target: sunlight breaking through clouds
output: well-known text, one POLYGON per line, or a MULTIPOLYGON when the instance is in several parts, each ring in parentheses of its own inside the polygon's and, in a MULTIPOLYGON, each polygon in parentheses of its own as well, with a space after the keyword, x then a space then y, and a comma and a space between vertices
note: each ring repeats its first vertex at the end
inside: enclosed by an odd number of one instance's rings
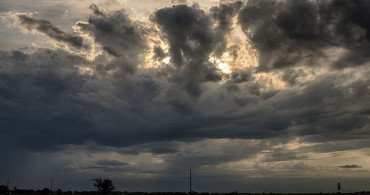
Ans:
POLYGON ((338 179, 346 183, 344 192, 348 192, 347 185, 361 191, 369 177, 370 141, 369 129, 370 97, 370 59, 368 53, 370 48, 369 1, 330 0, 326 1, 294 0, 272 1, 176 1, 168 0, 82 1, 74 2, 64 0, 52 1, 41 0, 32 2, 3 0, 0 9, 0 150, 0 184, 6 178, 16 181, 20 188, 43 187, 44 178, 52 178, 61 188, 83 190, 91 189, 91 179, 101 175, 123 184, 120 190, 137 191, 186 191, 189 168, 194 171, 195 191, 294 192, 331 192, 338 179))

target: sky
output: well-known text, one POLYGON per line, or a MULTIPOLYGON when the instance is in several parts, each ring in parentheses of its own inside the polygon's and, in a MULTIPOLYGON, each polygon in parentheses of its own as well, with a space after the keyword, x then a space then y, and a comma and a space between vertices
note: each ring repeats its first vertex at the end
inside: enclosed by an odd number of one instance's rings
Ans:
POLYGON ((72 190, 94 190, 92 178, 110 178, 118 191, 178 191, 185 192, 189 190, 189 169, 192 169, 192 190, 200 192, 335 192, 339 181, 343 192, 370 190, 370 11, 370 1, 330 0, 325 1, 313 0, 246 1, 220 0, 52 0, 0 0, 0 185, 9 182, 10 188, 37 189, 48 187, 53 179, 53 189, 72 190))

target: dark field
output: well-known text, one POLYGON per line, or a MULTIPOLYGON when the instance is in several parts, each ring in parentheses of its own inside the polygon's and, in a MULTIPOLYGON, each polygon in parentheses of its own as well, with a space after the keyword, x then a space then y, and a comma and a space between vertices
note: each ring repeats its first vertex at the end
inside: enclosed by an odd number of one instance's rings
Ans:
MULTIPOLYGON (((366 194, 370 194, 370 191, 366 191, 349 193, 249 193, 235 192, 219 193, 215 192, 211 193, 207 192, 191 192, 193 193, 185 192, 125 192, 116 191, 109 194, 110 195, 340 195, 353 195, 366 194)), ((0 192, 1 195, 15 194, 19 195, 26 194, 32 194, 39 195, 37 194, 46 195, 102 195, 95 191, 64 191, 58 190, 54 192, 48 191, 45 189, 41 190, 14 190, 6 192, 0 192)))

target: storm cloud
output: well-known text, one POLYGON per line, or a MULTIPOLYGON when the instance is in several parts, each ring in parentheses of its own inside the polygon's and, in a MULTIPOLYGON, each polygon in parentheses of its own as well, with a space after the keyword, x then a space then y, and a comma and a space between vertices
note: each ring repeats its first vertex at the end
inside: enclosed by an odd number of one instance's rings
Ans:
POLYGON ((282 68, 300 64, 304 64, 312 66, 320 64, 320 59, 327 58, 337 49, 343 49, 346 51, 337 59, 332 61, 330 65, 337 68, 341 68, 366 64, 369 60, 364 51, 369 48, 369 30, 368 13, 366 10, 370 5, 368 1, 300 1, 288 0, 286 1, 249 1, 239 14, 239 21, 257 49, 260 53, 260 69, 263 71, 270 70, 274 68, 282 68))
MULTIPOLYGON (((213 185, 224 183, 218 189, 254 191, 267 189, 278 190, 284 188, 291 192, 297 191, 301 184, 293 187, 289 185, 264 187, 264 178, 277 183, 284 183, 280 178, 305 178, 298 181, 315 183, 315 178, 330 183, 331 178, 346 175, 350 178, 365 177, 369 166, 362 163, 369 157, 370 72, 367 53, 369 46, 367 1, 259 1, 237 2, 216 5, 207 9, 198 4, 191 5, 183 1, 169 2, 169 6, 152 11, 145 22, 133 18, 131 9, 109 10, 94 4, 90 5, 90 14, 83 20, 76 21, 73 35, 62 31, 49 21, 23 15, 18 16, 22 27, 42 33, 51 39, 74 47, 77 51, 30 46, 12 51, 0 50, 0 149, 9 159, 2 155, 0 170, 9 176, 20 167, 27 177, 14 176, 23 186, 40 184, 42 177, 27 184, 27 180, 45 167, 48 171, 43 177, 59 178, 60 185, 78 189, 72 182, 61 179, 64 174, 84 187, 91 185, 85 181, 103 175, 125 183, 132 191, 142 183, 147 186, 144 190, 184 190, 189 168, 193 168, 198 184, 194 185, 197 190, 212 190, 213 185), (360 161, 350 164, 345 160, 354 156, 360 161), (256 185, 244 185, 245 179, 256 185), (174 184, 166 189, 164 183, 174 184), (359 167, 363 172, 355 172, 359 167), (63 170, 63 174, 55 170, 63 170), (31 162, 24 166, 25 161, 31 162)), ((328 192, 332 188, 321 186, 328 192)))
POLYGON ((144 35, 146 34, 146 29, 133 21, 129 17, 124 10, 114 11, 110 13, 106 13, 94 4, 89 7, 92 11, 88 23, 82 22, 77 23, 77 26, 80 27, 82 31, 90 34, 94 37, 94 41, 102 45, 104 51, 105 51, 116 58, 109 63, 102 63, 97 66, 98 71, 102 73, 112 70, 120 69, 118 72, 129 73, 134 73, 139 63, 137 59, 138 55, 143 52, 146 47, 144 35))

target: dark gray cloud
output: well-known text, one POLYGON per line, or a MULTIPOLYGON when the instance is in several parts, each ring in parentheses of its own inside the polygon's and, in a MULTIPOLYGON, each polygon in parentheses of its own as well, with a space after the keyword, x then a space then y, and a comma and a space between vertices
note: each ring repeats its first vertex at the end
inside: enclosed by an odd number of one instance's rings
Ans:
POLYGON ((305 73, 301 70, 297 70, 299 71, 292 69, 286 69, 283 74, 282 79, 291 85, 292 85, 296 84, 297 80, 300 76, 305 76, 305 73))
MULTIPOLYGON (((209 12, 197 6, 178 5, 157 10, 152 14, 151 21, 160 28, 158 32, 130 18, 124 10, 109 12, 92 5, 92 13, 88 21, 76 24, 85 32, 89 33, 105 52, 91 61, 79 56, 60 50, 27 48, 10 52, 0 51, 0 149, 2 153, 0 171, 6 175, 14 174, 7 167, 33 176, 43 168, 41 162, 50 162, 45 178, 70 177, 85 187, 93 184, 81 181, 90 180, 100 174, 123 173, 117 179, 133 190, 141 189, 138 183, 145 183, 146 190, 165 189, 182 189, 182 183, 187 180, 188 168, 192 167, 198 181, 198 189, 210 190, 217 184, 228 183, 232 190, 245 189, 270 190, 283 189, 278 186, 264 187, 266 181, 254 180, 245 187, 244 179, 256 176, 271 177, 271 182, 279 183, 282 176, 303 176, 306 171, 321 171, 305 163, 313 154, 369 148, 369 69, 365 66, 356 66, 366 62, 366 58, 354 59, 344 57, 334 62, 334 66, 341 66, 339 62, 349 61, 347 69, 336 69, 321 73, 322 66, 331 66, 332 61, 328 60, 328 64, 315 64, 318 69, 308 70, 303 66, 297 68, 292 65, 301 65, 309 57, 314 62, 326 59, 326 50, 335 47, 348 49, 348 56, 363 55, 368 43, 366 26, 350 10, 355 9, 366 15, 355 3, 342 1, 313 2, 309 1, 281 1, 277 2, 249 1, 245 7, 239 2, 211 8, 209 12), (232 29, 232 18, 238 16, 244 29, 252 28, 251 40, 261 55, 260 71, 279 68, 281 79, 287 84, 279 89, 271 88, 272 81, 259 80, 253 68, 235 69, 229 74, 222 73, 209 59, 213 55, 219 55, 225 50, 228 34, 232 29), (169 55, 172 62, 159 68, 143 69, 138 67, 141 62, 139 56, 147 51, 147 36, 153 32, 158 33, 169 46, 169 53, 158 46, 154 47, 155 58, 162 60, 169 55), (338 29, 340 22, 349 26, 356 24, 357 36, 349 37, 338 29), (311 145, 290 149, 283 146, 298 137, 300 141, 311 145), (229 175, 230 169, 247 170, 246 176, 234 170, 235 177, 229 175), (158 188, 157 182, 166 182, 166 187, 158 188), (324 9, 334 9, 335 5, 339 8, 327 13, 324 9), (139 178, 132 175, 142 175, 151 177, 139 178), (333 29, 328 29, 327 24, 333 24, 333 29), (25 161, 32 163, 22 168, 25 161), (61 170, 65 173, 57 173, 51 170, 61 170), (334 19, 332 13, 340 14, 334 19), (101 154, 112 154, 109 158, 101 154)), ((30 28, 46 34, 59 34, 54 25, 46 21, 20 16, 30 28)), ((286 184, 293 191, 306 186, 303 178, 297 187, 286 184)), ((59 31, 66 39, 49 36, 66 44, 69 35, 59 31)), ((77 186, 69 181, 59 181, 65 186, 77 186)), ((30 176, 22 181, 27 184, 30 176)))
MULTIPOLYGON (((367 135, 365 129, 368 121, 367 114, 358 115, 357 107, 365 108, 364 97, 368 97, 368 78, 362 78, 348 83, 351 73, 335 73, 321 77, 297 90, 263 92, 264 86, 256 82, 252 72, 245 70, 234 70, 224 87, 217 88, 207 87, 206 81, 218 81, 220 75, 211 63, 207 62, 211 51, 215 48, 217 37, 213 35, 217 30, 211 27, 213 19, 197 6, 180 5, 158 10, 152 19, 161 27, 166 36, 170 46, 170 51, 176 65, 173 69, 166 67, 160 70, 145 70, 132 74, 120 70, 125 69, 127 61, 136 68, 137 59, 130 60, 127 55, 135 57, 145 46, 141 27, 131 20, 122 11, 105 13, 93 5, 93 13, 88 24, 80 24, 83 29, 92 33, 97 41, 121 56, 114 56, 113 63, 105 63, 104 55, 91 62, 64 52, 41 49, 30 55, 19 51, 1 53, 1 81, 2 115, 8 119, 3 125, 8 127, 5 134, 13 136, 32 149, 44 149, 65 144, 82 144, 88 141, 93 141, 99 144, 116 147, 166 141, 211 138, 247 138, 260 139, 290 135, 307 136, 307 140, 315 141, 359 138, 354 131, 367 135), (85 63, 95 74, 81 74, 77 66, 85 63), (102 74, 108 70, 116 70, 113 76, 102 74), (156 74, 167 70, 168 76, 157 77, 156 74), (199 99, 188 98, 187 93, 195 94, 199 99), (16 119, 28 122, 26 123, 8 122, 16 119), (118 70, 109 66, 117 66, 118 70), (209 75, 212 70, 215 75, 209 75)), ((227 17, 218 21, 228 21, 241 4, 237 3, 212 9, 219 14, 226 10, 227 17)), ((294 85, 300 73, 287 69, 282 78, 294 85)), ((170 153, 176 151, 176 147, 154 147, 150 150, 142 149, 155 153, 170 153)))
POLYGON ((83 40, 81 37, 68 34, 64 32, 55 26, 50 22, 46 20, 37 19, 29 17, 25 15, 18 15, 19 20, 22 25, 29 30, 35 30, 39 32, 44 34, 54 40, 60 42, 65 43, 76 48, 80 48, 83 47, 83 40))
POLYGON ((257 49, 260 53, 260 69, 263 71, 270 70, 274 68, 282 68, 299 64, 306 64, 312 66, 316 65, 321 62, 317 60, 328 57, 327 49, 342 48, 349 51, 331 64, 335 67, 341 68, 366 64, 369 59, 365 54, 369 47, 369 26, 367 9, 370 5, 369 1, 348 1, 344 0, 336 1, 300 1, 288 0, 286 1, 250 1, 241 11, 239 15, 239 21, 257 49))
POLYGON ((117 74, 134 73, 139 63, 137 60, 138 54, 143 53, 146 48, 146 44, 144 36, 146 33, 146 29, 129 18, 124 10, 109 12, 105 12, 93 3, 89 8, 93 11, 87 23, 78 23, 77 25, 84 31, 92 35, 97 43, 101 44, 104 50, 116 59, 109 63, 98 63, 97 69, 101 74, 112 70, 119 70, 117 74))
POLYGON ((216 56, 221 56, 224 51, 225 51, 227 42, 226 39, 225 35, 229 32, 230 32, 233 23, 232 18, 236 16, 237 15, 239 10, 242 6, 243 5, 241 1, 236 1, 238 2, 227 4, 220 4, 220 6, 216 6, 211 8, 210 14, 217 24, 215 35, 217 38, 217 42, 215 47, 214 52, 216 56))
POLYGON ((162 60, 166 55, 162 48, 160 47, 155 47, 154 49, 155 57, 159 59, 160 60, 162 60))
POLYGON ((171 60, 175 65, 175 74, 171 80, 180 84, 180 88, 182 88, 191 96, 199 97, 202 91, 200 84, 209 81, 215 82, 220 80, 221 78, 217 69, 213 64, 209 63, 209 58, 211 53, 216 50, 221 50, 217 53, 221 53, 225 48, 225 35, 230 29, 231 17, 235 15, 241 5, 239 3, 230 5, 224 5, 220 8, 213 8, 211 16, 203 11, 198 6, 194 5, 190 7, 186 5, 179 5, 158 10, 152 17, 152 21, 158 24, 162 31, 165 35, 170 47, 171 60), (214 28, 212 16, 218 21, 218 27, 214 28))
POLYGON ((71 100, 78 95, 88 79, 89 76, 80 74, 78 69, 73 66, 80 63, 87 63, 85 60, 77 56, 73 56, 66 53, 41 49, 34 53, 29 55, 19 51, 9 52, 0 52, 1 58, 3 59, 0 73, 1 77, 0 93, 3 120, 0 122, 4 125, 9 127, 1 131, 4 133, 9 133, 16 137, 22 143, 33 149, 43 149, 54 146, 55 139, 68 140, 68 133, 64 129, 76 130, 89 123, 84 117, 76 117, 81 110, 77 105, 71 102, 67 103, 67 99, 71 100), (24 123, 15 123, 19 120, 24 120, 24 123))
POLYGON ((292 151, 285 151, 282 149, 276 149, 274 150, 270 151, 272 152, 265 153, 266 157, 262 160, 266 162, 283 161, 300 160, 305 159, 309 156, 305 154, 297 154, 296 152, 292 151))
POLYGON ((112 167, 113 165, 113 167, 118 166, 124 166, 128 164, 126 163, 115 160, 110 160, 104 159, 106 160, 100 160, 96 162, 97 165, 104 166, 112 167))
POLYGON ((341 168, 350 169, 357 168, 361 168, 361 166, 353 164, 349 165, 340 166, 341 168))
POLYGON ((171 142, 152 142, 154 143, 150 143, 135 145, 128 147, 120 149, 119 152, 123 154, 137 154, 141 153, 146 152, 154 154, 169 154, 178 152, 179 146, 178 144, 171 142))

